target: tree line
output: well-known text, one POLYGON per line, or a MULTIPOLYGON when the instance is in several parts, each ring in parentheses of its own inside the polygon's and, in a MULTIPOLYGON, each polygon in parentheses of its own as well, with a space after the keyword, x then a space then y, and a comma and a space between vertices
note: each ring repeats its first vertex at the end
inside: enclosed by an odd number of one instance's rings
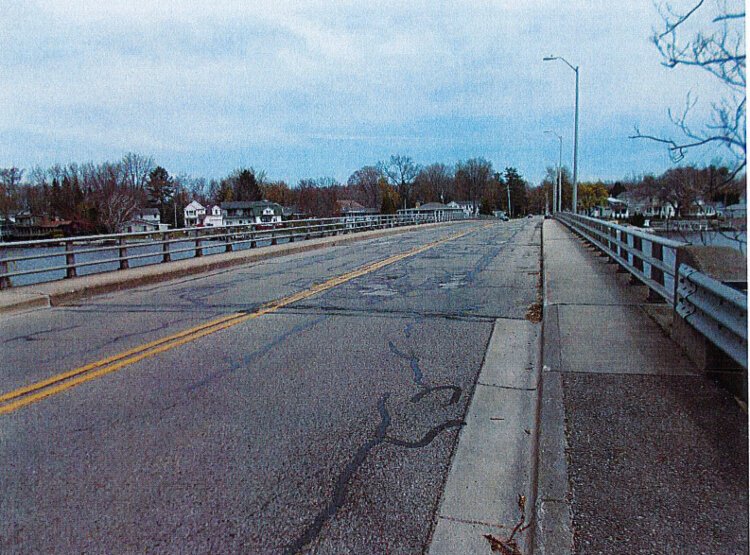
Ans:
POLYGON ((179 227, 183 225, 183 208, 193 199, 207 206, 229 201, 251 201, 264 199, 294 208, 296 212, 313 217, 337 216, 340 200, 351 200, 382 213, 394 213, 400 208, 408 208, 431 202, 469 201, 481 212, 489 214, 498 209, 517 215, 525 215, 530 209, 531 187, 515 168, 509 167, 501 172, 495 171, 491 163, 483 158, 472 158, 450 166, 439 162, 421 167, 408 156, 395 155, 384 161, 357 169, 343 184, 330 177, 302 179, 292 186, 283 181, 269 179, 266 172, 249 167, 237 169, 221 179, 208 179, 180 174, 174 175, 150 157, 128 152, 121 160, 113 162, 59 165, 44 168, 36 167, 27 172, 16 167, 0 168, 0 213, 6 220, 24 210, 51 220, 68 220, 75 233, 115 232, 121 224, 132 218, 140 208, 150 207, 159 209, 162 221, 179 227))
MULTIPOLYGON (((193 199, 207 207, 229 201, 251 201, 265 199, 294 209, 298 213, 314 217, 337 216, 341 200, 351 200, 385 214, 431 202, 469 201, 480 213, 489 214, 499 209, 513 216, 544 213, 552 205, 553 185, 557 180, 557 168, 549 168, 539 186, 532 186, 513 166, 497 172, 484 157, 471 158, 452 165, 437 163, 421 166, 408 156, 395 155, 384 161, 357 169, 343 184, 330 177, 302 179, 292 187, 283 181, 269 179, 266 172, 249 167, 237 169, 221 179, 197 178, 181 174, 173 175, 150 157, 129 152, 117 162, 58 165, 25 171, 15 167, 0 169, 0 215, 8 218, 23 210, 54 220, 69 220, 75 233, 115 232, 119 225, 131 219, 139 208, 150 207, 159 209, 162 222, 183 227, 183 208, 193 199)), ((600 181, 578 183, 579 211, 606 204, 608 198, 627 190, 639 197, 653 197, 673 205, 677 213, 698 200, 737 202, 743 178, 733 178, 727 168, 712 165, 705 168, 687 167, 671 168, 659 176, 649 175, 613 183, 600 181)), ((563 209, 571 209, 572 183, 568 167, 561 170, 563 209)))

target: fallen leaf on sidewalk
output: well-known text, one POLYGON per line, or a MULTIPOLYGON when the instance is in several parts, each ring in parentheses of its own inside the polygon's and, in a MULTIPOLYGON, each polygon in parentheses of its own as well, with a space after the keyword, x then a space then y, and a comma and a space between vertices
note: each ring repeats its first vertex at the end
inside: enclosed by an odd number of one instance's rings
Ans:
POLYGON ((489 534, 485 534, 484 536, 489 542, 492 552, 499 553, 503 555, 522 555, 515 540, 510 540, 505 538, 501 539, 489 534))

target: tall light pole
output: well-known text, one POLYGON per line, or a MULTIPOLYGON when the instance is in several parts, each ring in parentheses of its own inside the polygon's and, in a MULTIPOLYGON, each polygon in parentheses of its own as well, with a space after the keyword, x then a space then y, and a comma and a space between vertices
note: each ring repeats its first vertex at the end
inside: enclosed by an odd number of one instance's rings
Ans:
POLYGON ((554 56, 549 56, 542 59, 545 61, 561 60, 575 72, 575 121, 574 144, 573 177, 573 204, 572 209, 573 213, 577 213, 577 174, 578 142, 579 99, 579 66, 574 66, 562 57, 554 56))
POLYGON ((562 168, 562 136, 550 130, 546 130, 545 133, 555 135, 559 140, 559 159, 557 168, 556 183, 553 190, 553 212, 561 211, 562 203, 562 190, 561 186, 562 168))

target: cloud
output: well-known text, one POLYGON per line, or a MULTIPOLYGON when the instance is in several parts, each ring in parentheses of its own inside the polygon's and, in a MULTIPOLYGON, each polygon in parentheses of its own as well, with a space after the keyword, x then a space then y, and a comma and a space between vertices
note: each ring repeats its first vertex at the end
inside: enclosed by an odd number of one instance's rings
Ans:
MULTIPOLYGON (((538 1, 295 2, 282 0, 195 2, 69 1, 39 0, 35 2, 10 1, 0 35, 0 63, 13 75, 0 89, 0 164, 49 163, 54 146, 70 141, 61 153, 117 158, 125 149, 153 153, 184 167, 174 169, 219 176, 239 162, 259 166, 253 158, 279 165, 267 168, 272 175, 294 180, 309 171, 316 175, 352 171, 402 148, 431 161, 478 155, 523 168, 534 179, 542 176, 545 162, 539 159, 544 129, 552 126, 569 136, 571 130, 574 74, 563 63, 542 63, 543 55, 562 55, 580 67, 582 147, 592 137, 618 145, 609 157, 610 172, 621 172, 624 166, 613 159, 622 153, 623 121, 667 129, 666 108, 680 105, 688 88, 709 100, 721 93, 710 80, 694 72, 672 72, 661 66, 648 38, 658 18, 650 0, 610 3, 579 0, 566 2, 538 1), (16 143, 33 138, 34 150, 16 143)), ((581 158, 582 176, 588 167, 607 172, 605 164, 581 158)), ((597 145, 590 156, 605 156, 597 145)), ((630 154, 644 151, 645 146, 637 145, 630 154)))

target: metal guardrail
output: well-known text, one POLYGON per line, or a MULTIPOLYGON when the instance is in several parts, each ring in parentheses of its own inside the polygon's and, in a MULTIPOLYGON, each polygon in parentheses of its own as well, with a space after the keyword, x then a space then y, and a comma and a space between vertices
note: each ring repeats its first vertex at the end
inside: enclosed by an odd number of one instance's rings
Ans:
POLYGON ((687 243, 666 239, 628 227, 585 216, 568 213, 557 213, 556 217, 620 264, 636 278, 646 285, 668 303, 674 304, 674 286, 676 278, 676 250, 687 243))
POLYGON ((688 244, 657 237, 631 228, 585 216, 557 212, 556 217, 577 233, 596 246, 675 308, 676 313, 746 370, 748 361, 747 326, 747 294, 742 292, 704 274, 684 263, 677 269, 677 249, 688 244))
POLYGON ((746 368, 748 363, 747 322, 747 295, 712 278, 685 264, 681 264, 679 271, 679 279, 676 294, 675 310, 681 317, 739 364, 746 368))
POLYGON ((14 286, 19 278, 28 283, 38 283, 86 275, 166 262, 182 259, 257 247, 260 243, 275 244, 319 237, 411 225, 466 219, 461 215, 443 215, 439 217, 423 214, 376 215, 294 220, 271 224, 250 224, 99 235, 16 242, 0 244, 0 289, 14 286), (14 255, 20 248, 27 252, 14 255))

